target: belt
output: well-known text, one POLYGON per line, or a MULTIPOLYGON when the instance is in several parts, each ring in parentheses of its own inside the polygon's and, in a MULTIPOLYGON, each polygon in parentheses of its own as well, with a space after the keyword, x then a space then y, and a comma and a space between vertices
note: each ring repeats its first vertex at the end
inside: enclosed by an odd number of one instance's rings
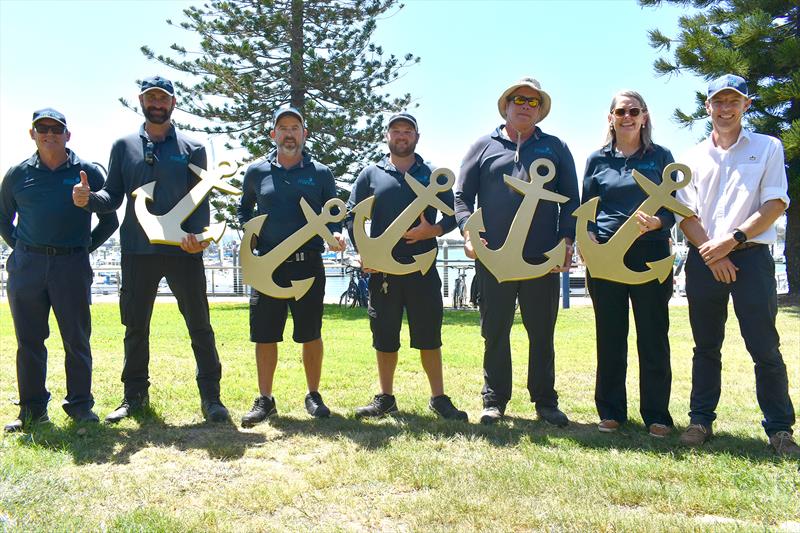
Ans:
POLYGON ((47 255, 51 256, 70 255, 74 253, 85 252, 87 248, 83 247, 64 247, 42 246, 33 246, 25 244, 21 244, 22 249, 27 252, 47 255))
POLYGON ((740 243, 736 245, 732 251, 739 251, 751 248, 758 246, 767 246, 762 243, 752 242, 743 242, 745 243, 740 243))
POLYGON ((319 252, 301 251, 295 253, 287 258, 284 262, 287 263, 299 262, 315 260, 320 258, 321 254, 319 252))

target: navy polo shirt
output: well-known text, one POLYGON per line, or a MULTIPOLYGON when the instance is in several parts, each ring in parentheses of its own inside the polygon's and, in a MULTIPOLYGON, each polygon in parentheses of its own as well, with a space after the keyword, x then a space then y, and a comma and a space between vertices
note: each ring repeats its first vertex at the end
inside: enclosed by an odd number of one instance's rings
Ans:
MULTIPOLYGON (((126 209, 120 232, 121 249, 123 253, 184 255, 188 254, 178 246, 150 243, 135 214, 134 202, 131 193, 142 185, 151 182, 156 181, 152 202, 147 202, 148 210, 155 215, 163 215, 171 209, 189 192, 200 179, 187 167, 191 163, 206 170, 207 160, 205 148, 201 143, 187 137, 172 127, 163 141, 153 143, 154 164, 148 164, 145 159, 145 151, 149 138, 142 124, 138 133, 121 138, 114 143, 110 156, 108 177, 102 190, 91 195, 87 209, 100 213, 115 211, 121 205, 123 198, 127 198, 126 209)), ((186 233, 201 233, 210 222, 210 210, 207 196, 181 226, 186 233)))
MULTIPOLYGON (((655 184, 661 184, 663 168, 675 161, 670 151, 664 147, 654 144, 645 151, 641 150, 629 157, 625 157, 609 144, 603 148, 592 153, 587 160, 583 183, 582 203, 599 196, 596 223, 589 223, 589 229, 597 235, 600 242, 608 241, 647 198, 646 194, 635 181, 632 174, 635 169, 655 184)), ((675 222, 674 213, 662 207, 655 213, 662 221, 661 229, 645 233, 638 238, 641 240, 667 240, 670 236, 670 230, 675 222)))
POLYGON ((567 197, 566 203, 539 200, 522 252, 523 259, 539 260, 563 238, 575 239, 575 219, 570 215, 579 204, 578 184, 573 157, 566 144, 556 137, 542 132, 537 126, 533 135, 519 146, 519 162, 514 162, 517 144, 502 136, 501 126, 489 135, 480 138, 469 150, 463 161, 455 190, 455 202, 456 220, 462 231, 467 220, 474 210, 476 196, 483 215, 486 231, 482 236, 487 240, 489 249, 497 249, 505 243, 512 222, 523 200, 523 196, 508 186, 503 179, 506 174, 527 181, 530 165, 535 159, 544 158, 554 163, 557 176, 545 185, 545 189, 554 191, 567 197))
MULTIPOLYGON (((257 249, 263 255, 307 224, 306 218, 298 204, 302 197, 316 213, 320 213, 325 202, 336 196, 334 176, 326 166, 314 160, 304 152, 301 162, 297 165, 288 169, 280 166, 277 161, 277 153, 274 151, 268 155, 267 160, 250 165, 243 178, 241 201, 237 210, 238 219, 242 225, 255 216, 268 215, 268 219, 261 229, 257 249)), ((321 237, 316 236, 302 246, 299 250, 319 252, 324 252, 324 243, 321 237)), ((326 226, 333 232, 341 232, 341 223, 330 223, 326 226)))
POLYGON ((82 160, 73 152, 67 148, 68 159, 55 170, 51 170, 41 162, 38 152, 27 160, 9 169, 0 187, 0 235, 13 248, 19 242, 32 246, 48 246, 68 248, 86 247, 91 251, 101 245, 117 229, 118 221, 114 212, 99 217, 99 222, 94 231, 91 231, 91 213, 74 205, 72 198, 73 186, 80 182, 80 170, 86 171, 90 188, 95 191, 101 189, 104 182, 102 172, 93 164, 82 160), (18 214, 16 226, 12 223, 18 214))
MULTIPOLYGON (((413 202, 417 197, 405 180, 404 173, 399 172, 390 161, 390 156, 386 155, 379 163, 368 166, 359 175, 354 183, 348 203, 348 209, 352 209, 357 204, 370 196, 375 195, 369 232, 370 238, 380 236, 395 220, 405 208, 413 202)), ((436 237, 411 244, 402 239, 392 248, 392 254, 395 259, 409 258, 437 247, 436 237)), ((407 172, 423 185, 428 186, 432 172, 435 168, 415 153, 415 162, 407 172)), ((455 216, 444 214, 439 222, 444 234, 455 228, 455 216)), ((447 190, 436 195, 448 206, 453 207, 454 199, 452 190, 447 190)), ((431 224, 436 224, 437 210, 429 205, 424 212, 425 219, 431 224)), ((351 212, 347 219, 348 230, 354 243, 353 230, 354 216, 351 212)), ((410 227, 416 227, 419 223, 418 217, 410 227)))

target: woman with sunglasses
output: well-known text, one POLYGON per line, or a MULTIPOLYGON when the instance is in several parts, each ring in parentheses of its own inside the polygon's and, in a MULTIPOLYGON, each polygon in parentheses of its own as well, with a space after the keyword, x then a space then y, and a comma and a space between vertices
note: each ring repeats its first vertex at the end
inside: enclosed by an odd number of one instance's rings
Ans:
MULTIPOLYGON (((654 280, 637 286, 588 276, 588 286, 596 317, 597 364, 595 401, 600 419, 598 430, 605 433, 615 432, 627 419, 626 381, 629 319, 629 301, 633 308, 640 368, 640 413, 651 437, 663 438, 672 431, 673 422, 668 410, 671 385, 668 302, 672 294, 672 273, 664 282, 654 280)), ((621 91, 613 97, 607 118, 608 128, 604 146, 589 156, 584 176, 582 202, 599 196, 596 221, 589 228, 589 237, 597 243, 605 243, 630 219, 638 226, 640 235, 627 251, 623 261, 630 270, 648 271, 646 263, 670 256, 670 229, 674 223, 674 214, 663 208, 652 216, 637 210, 647 196, 631 175, 636 170, 654 183, 661 184, 663 168, 674 161, 670 151, 652 142, 652 125, 645 101, 636 91, 621 91)))

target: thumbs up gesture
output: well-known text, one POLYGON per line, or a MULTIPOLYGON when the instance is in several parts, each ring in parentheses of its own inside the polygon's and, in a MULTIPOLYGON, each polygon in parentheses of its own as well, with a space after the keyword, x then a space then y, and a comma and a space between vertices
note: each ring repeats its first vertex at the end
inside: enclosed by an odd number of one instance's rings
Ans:
POLYGON ((73 202, 77 207, 85 207, 88 203, 90 192, 90 188, 87 175, 84 171, 80 171, 80 183, 74 185, 72 194, 73 202))

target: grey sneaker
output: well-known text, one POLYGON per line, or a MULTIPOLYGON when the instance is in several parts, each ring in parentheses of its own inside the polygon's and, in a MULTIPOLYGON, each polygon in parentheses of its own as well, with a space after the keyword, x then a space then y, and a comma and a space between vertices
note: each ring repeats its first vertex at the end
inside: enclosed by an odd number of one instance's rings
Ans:
POLYGON ((258 396, 255 400, 251 409, 251 410, 242 417, 241 422, 242 427, 248 428, 264 421, 269 417, 277 414, 276 403, 274 397, 258 396))
POLYGON ((48 414, 46 410, 38 412, 34 412, 26 408, 21 408, 17 418, 4 426, 5 433, 21 432, 30 427, 31 425, 45 423, 49 422, 48 414))
POLYGON ((392 415, 398 412, 396 401, 394 395, 383 394, 375 395, 371 403, 365 406, 356 408, 355 414, 357 418, 369 417, 382 417, 388 415, 392 415))
POLYGON ((131 416, 144 410, 149 406, 149 396, 147 393, 135 398, 124 398, 122 402, 118 408, 107 415, 105 418, 105 423, 116 423, 127 417, 131 416))
POLYGON ((307 394, 304 401, 306 410, 307 410, 308 414, 316 418, 325 418, 329 417, 331 413, 329 408, 325 405, 321 396, 318 390, 307 394))
POLYGON ((201 410, 203 415, 207 421, 216 423, 225 422, 230 420, 229 412, 219 399, 215 398, 216 399, 204 400, 201 401, 201 410))
POLYGON ((777 454, 789 458, 800 458, 800 448, 789 431, 779 431, 769 437, 769 443, 777 454))
POLYGON ((492 425, 497 423, 503 418, 504 414, 500 408, 496 406, 487 406, 482 410, 480 420, 481 424, 488 425, 492 425))
POLYGON ((468 420, 468 416, 466 412, 457 409, 453 404, 450 398, 446 395, 441 395, 430 399, 429 406, 430 410, 431 410, 444 419, 453 420, 466 421, 468 420))
POLYGON ((556 406, 541 406, 537 405, 535 409, 539 418, 552 425, 559 427, 565 427, 569 424, 569 420, 565 413, 564 413, 556 406))
POLYGON ((700 446, 710 439, 713 433, 711 427, 708 427, 701 424, 690 424, 680 436, 680 443, 686 446, 693 447, 698 447, 700 446))

